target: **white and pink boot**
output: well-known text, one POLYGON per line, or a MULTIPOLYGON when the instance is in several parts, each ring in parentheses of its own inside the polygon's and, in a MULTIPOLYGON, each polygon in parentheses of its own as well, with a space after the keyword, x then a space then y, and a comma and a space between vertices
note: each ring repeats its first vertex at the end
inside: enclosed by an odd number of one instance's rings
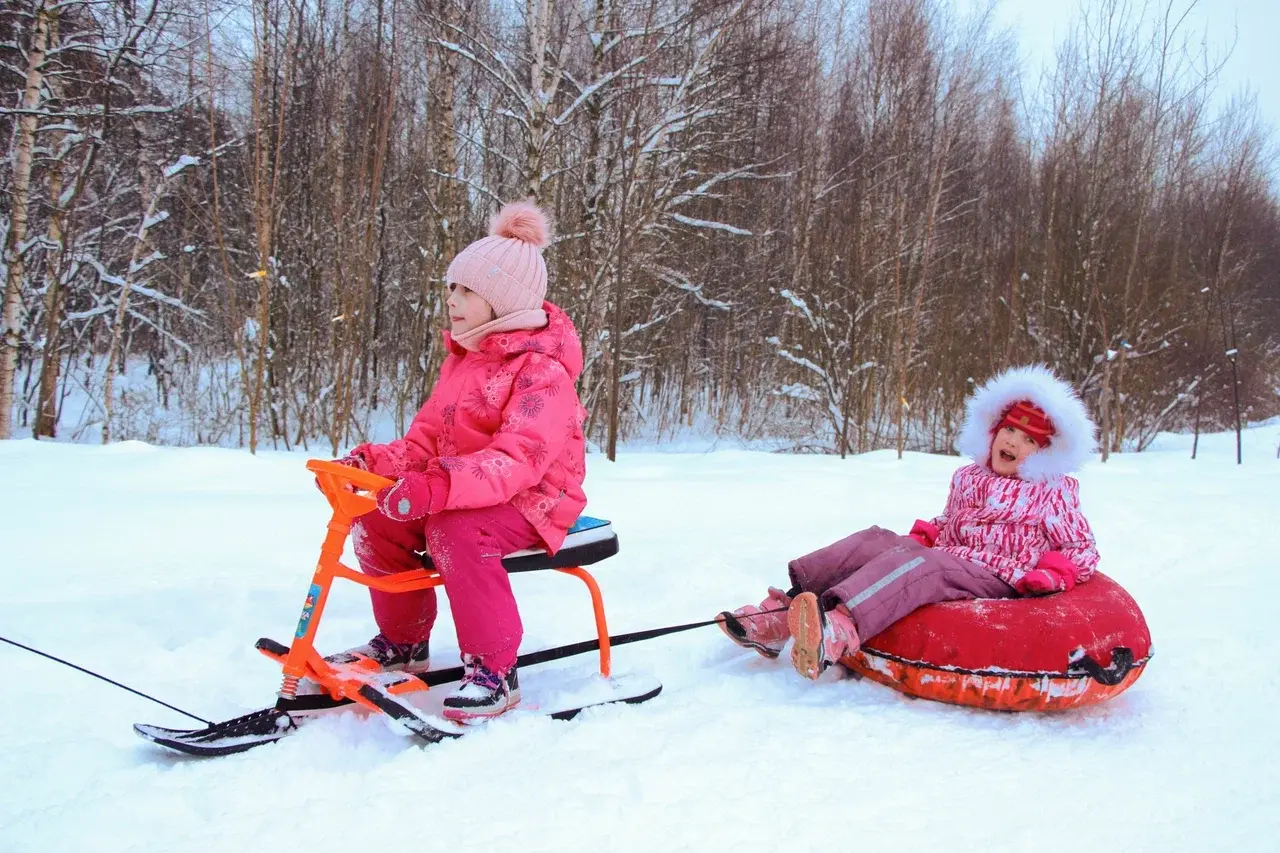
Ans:
POLYGON ((824 670, 844 657, 858 651, 860 641, 852 619, 841 609, 823 611, 816 595, 809 591, 796 596, 787 612, 787 623, 794 642, 791 654, 793 666, 799 674, 810 679, 817 679, 824 670))
POLYGON ((731 640, 741 646, 752 649, 764 657, 772 659, 778 657, 790 636, 787 622, 788 608, 791 604, 791 598, 780 590, 771 587, 765 600, 758 605, 748 605, 720 614, 720 627, 731 640))
POLYGON ((489 668, 478 655, 471 655, 463 653, 462 657, 464 665, 464 675, 460 683, 444 701, 442 715, 448 720, 464 723, 477 721, 498 716, 519 705, 521 698, 516 666, 512 666, 504 673, 489 668))

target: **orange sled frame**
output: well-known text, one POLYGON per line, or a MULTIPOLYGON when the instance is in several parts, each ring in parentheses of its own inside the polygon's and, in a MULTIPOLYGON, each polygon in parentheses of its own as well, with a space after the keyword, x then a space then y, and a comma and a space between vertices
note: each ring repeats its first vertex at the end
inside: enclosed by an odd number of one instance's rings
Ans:
MULTIPOLYGON (((278 695, 283 700, 295 699, 300 679, 306 678, 318 685, 334 699, 348 699, 373 712, 381 713, 381 709, 359 692, 367 676, 378 671, 372 661, 336 666, 327 662, 314 647, 314 641, 332 583, 338 577, 387 593, 408 592, 442 586, 443 580, 436 569, 424 569, 380 577, 373 577, 347 567, 340 559, 354 519, 376 508, 374 493, 394 482, 378 475, 330 461, 308 460, 306 467, 314 474, 333 511, 319 559, 288 654, 279 655, 264 649, 264 653, 282 663, 283 679, 278 695)), ((611 669, 610 642, 602 597, 594 577, 580 566, 554 567, 556 571, 579 578, 588 588, 592 602, 599 643, 599 663, 601 675, 608 677, 611 669)), ((398 695, 429 689, 427 683, 415 677, 392 685, 387 692, 398 695)))

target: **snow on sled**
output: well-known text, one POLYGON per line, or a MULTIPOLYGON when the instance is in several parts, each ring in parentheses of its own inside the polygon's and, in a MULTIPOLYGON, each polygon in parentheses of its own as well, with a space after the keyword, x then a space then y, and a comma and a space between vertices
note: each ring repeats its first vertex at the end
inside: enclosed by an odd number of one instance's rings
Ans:
MULTIPOLYGON (((447 688, 462 679, 462 667, 411 674, 382 671, 369 659, 346 665, 330 664, 313 646, 332 581, 340 577, 385 592, 407 592, 439 586, 444 582, 426 555, 422 570, 381 577, 369 576, 341 564, 340 558, 353 519, 375 508, 372 494, 392 481, 333 462, 312 460, 307 463, 329 501, 333 515, 292 642, 287 646, 265 638, 256 643, 259 650, 281 664, 284 674, 276 705, 200 729, 174 729, 144 724, 133 726, 139 736, 158 745, 193 755, 212 756, 240 752, 287 737, 310 717, 344 708, 385 715, 426 744, 460 737, 472 729, 440 717, 440 700, 447 688)), ((518 659, 522 704, 503 716, 537 714, 565 720, 590 707, 616 703, 633 704, 658 696, 662 686, 654 679, 638 675, 614 676, 611 672, 611 650, 602 597, 593 576, 583 568, 618 553, 618 541, 608 521, 583 517, 575 524, 556 555, 529 548, 507 556, 502 563, 509 572, 552 570, 578 577, 587 586, 592 602, 597 630, 596 640, 521 655, 518 659), (599 649, 599 674, 571 677, 560 671, 531 670, 527 668, 578 653, 599 649)))
POLYGON ((840 661, 855 673, 915 697, 985 709, 1009 711, 1053 711, 1090 706, 1118 695, 1137 682, 1152 654, 1150 633, 1136 602, 1115 580, 1097 573, 1093 579, 1067 592, 1039 598, 990 599, 947 602, 921 608, 865 642, 856 654, 840 661))

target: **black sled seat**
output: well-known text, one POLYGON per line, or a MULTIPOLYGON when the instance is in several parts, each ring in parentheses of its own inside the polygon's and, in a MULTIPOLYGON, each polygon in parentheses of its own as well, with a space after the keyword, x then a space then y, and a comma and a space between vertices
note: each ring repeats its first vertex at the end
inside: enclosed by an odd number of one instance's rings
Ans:
MULTIPOLYGON (((554 556, 541 549, 525 549, 508 554, 502 561, 504 568, 510 573, 546 570, 579 568, 597 563, 615 555, 619 552, 619 541, 608 520, 582 516, 575 523, 568 533, 560 550, 554 556)), ((423 567, 433 571, 435 567, 429 554, 424 553, 421 557, 423 567)))

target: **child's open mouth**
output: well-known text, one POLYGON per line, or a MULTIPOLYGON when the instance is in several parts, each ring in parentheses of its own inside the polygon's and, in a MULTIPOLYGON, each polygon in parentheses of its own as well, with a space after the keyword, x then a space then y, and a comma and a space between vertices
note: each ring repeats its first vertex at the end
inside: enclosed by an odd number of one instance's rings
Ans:
POLYGON ((1016 456, 1008 451, 1003 449, 999 451, 999 455, 1002 461, 1011 462, 1016 461, 1016 456))

